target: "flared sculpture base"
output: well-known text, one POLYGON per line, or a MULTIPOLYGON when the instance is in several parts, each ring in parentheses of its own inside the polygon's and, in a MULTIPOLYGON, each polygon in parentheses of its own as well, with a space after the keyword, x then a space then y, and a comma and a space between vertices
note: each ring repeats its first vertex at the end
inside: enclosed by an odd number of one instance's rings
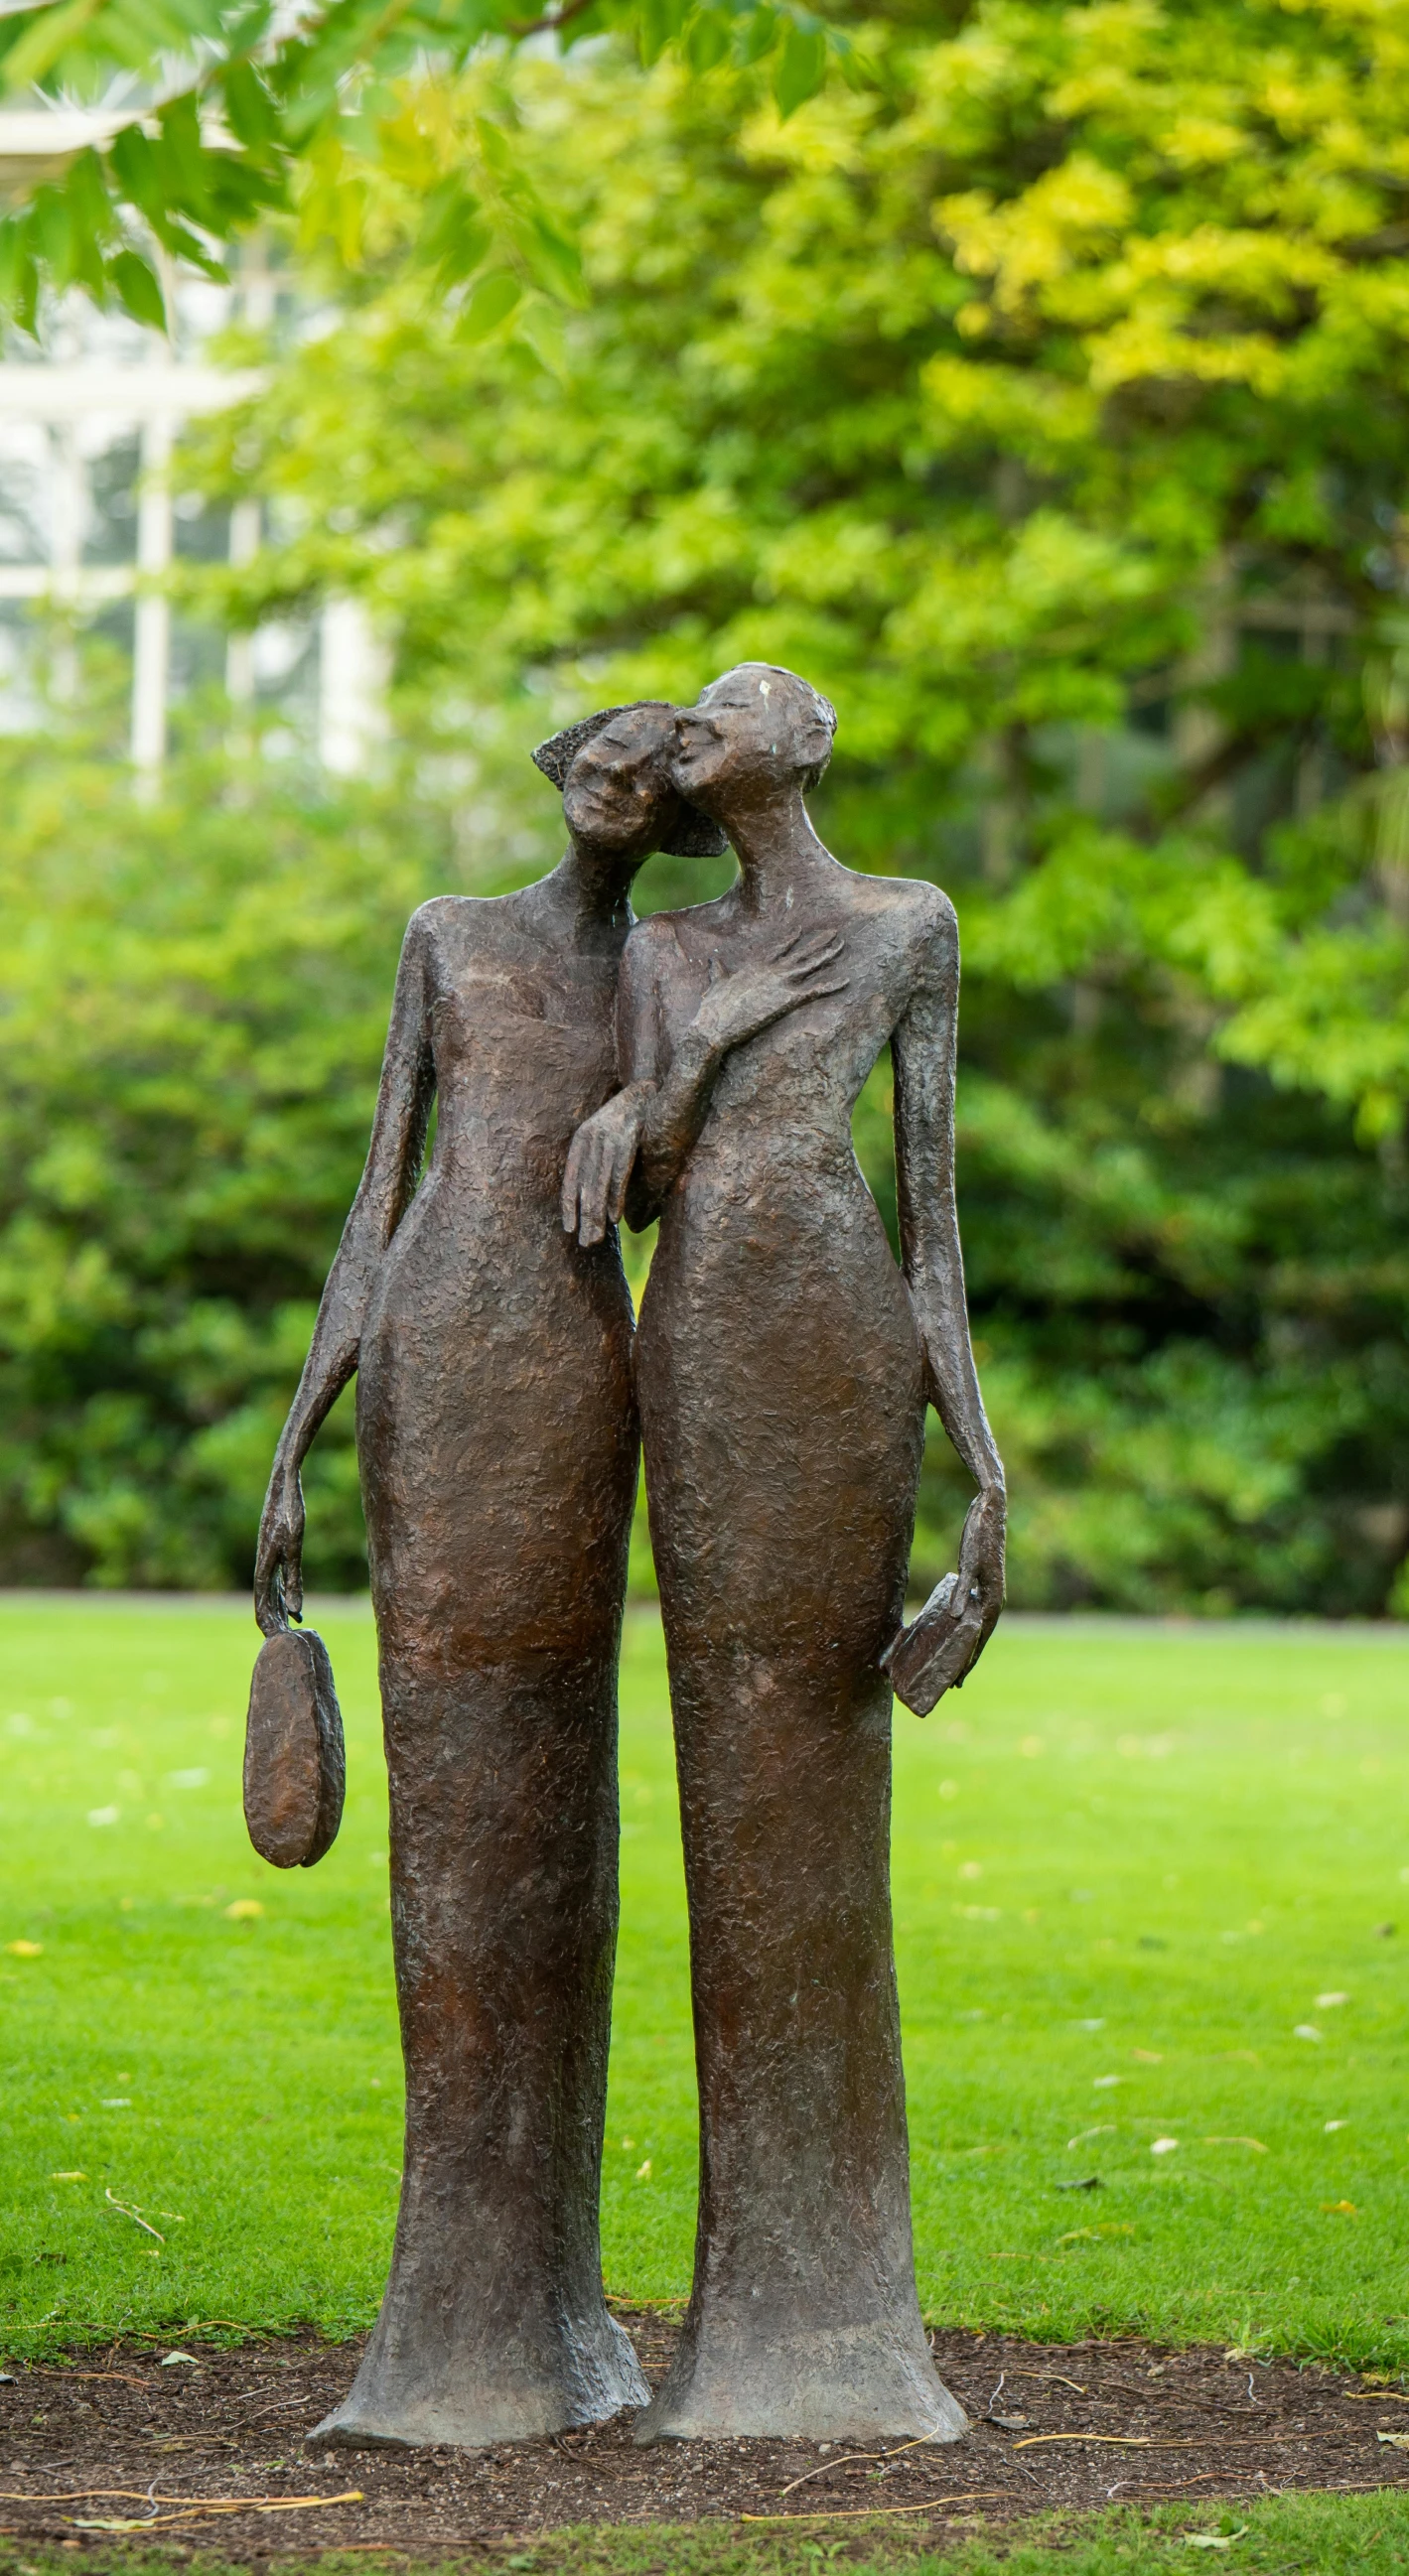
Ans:
POLYGON ((746 2437, 844 2441, 926 2438, 945 2443, 959 2439, 969 2426, 963 2409, 939 2379, 919 2328, 890 2334, 870 2324, 784 2337, 754 2336, 719 2328, 693 2335, 688 2325, 671 2370, 635 2432, 637 2443, 746 2437))
POLYGON ((629 2338, 613 2319, 605 2316, 599 2329, 564 2341, 560 2370, 519 2372, 506 2363, 494 2371, 447 2362, 433 2377, 423 2366, 392 2367, 375 2337, 346 2401, 308 2436, 310 2444, 349 2449, 444 2446, 470 2448, 537 2438, 606 2420, 626 2408, 643 2408, 650 2394, 629 2338))

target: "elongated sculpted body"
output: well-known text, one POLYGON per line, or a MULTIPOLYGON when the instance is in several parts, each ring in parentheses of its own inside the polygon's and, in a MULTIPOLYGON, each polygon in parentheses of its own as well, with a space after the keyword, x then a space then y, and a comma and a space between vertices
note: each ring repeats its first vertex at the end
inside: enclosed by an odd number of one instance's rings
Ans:
POLYGON ((952 1185, 953 1065, 959 958, 953 908, 931 885, 853 875, 826 853, 807 820, 800 789, 829 752, 831 709, 790 674, 745 664, 680 718, 676 783, 730 832, 741 880, 718 902, 641 923, 627 942, 620 1007, 623 1089, 573 1145, 565 1212, 588 1241, 615 1205, 661 1225, 638 1328, 637 1372, 652 1532, 667 1641, 684 1838, 701 2129, 699 2216, 693 2291, 679 2350, 640 2436, 957 2437, 966 2419, 933 2370, 914 2285, 903 2081, 889 1898, 891 1672, 918 1708, 965 1675, 992 1629, 1002 1598, 1002 1479, 972 1368, 952 1185), (927 1399, 932 1399, 979 1485, 956 1575, 908 1632, 901 1628, 927 1399), (887 1043, 894 1057, 903 1268, 897 1266, 851 1145, 851 1114, 863 1083, 887 1043))
POLYGON ((631 1380, 631 1306, 614 1238, 584 1250, 563 1235, 557 1200, 571 1133, 614 1086, 613 999, 635 868, 681 816, 657 759, 663 710, 622 710, 577 753, 574 841, 560 868, 539 884, 501 899, 438 898, 415 915, 404 944, 368 1167, 326 1289, 312 1350, 271 1483, 259 1558, 264 1621, 298 1605, 299 1462, 323 1413, 353 1370, 390 1787, 392 1927, 407 2089, 404 2173, 391 2275, 377 2326, 349 2397, 318 2431, 324 2442, 473 2444, 553 2432, 644 2403, 646 2390, 628 2338, 609 2316, 601 2288, 598 2207, 617 1905, 616 1669, 639 1440, 631 1380), (432 1100, 438 1113, 429 1170, 420 1172, 432 1100))

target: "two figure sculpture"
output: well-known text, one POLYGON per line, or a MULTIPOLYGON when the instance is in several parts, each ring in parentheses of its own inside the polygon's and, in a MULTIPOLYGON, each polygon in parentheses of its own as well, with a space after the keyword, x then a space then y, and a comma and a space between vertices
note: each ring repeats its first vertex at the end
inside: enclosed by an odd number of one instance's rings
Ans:
POLYGON ((822 847, 804 807, 832 752, 833 709, 787 671, 743 664, 685 710, 644 702, 587 719, 534 755, 562 791, 569 847, 551 875, 511 896, 431 900, 406 934, 370 1150, 276 1460, 259 1540, 258 1611, 267 1635, 300 1611, 301 1459, 353 1371, 390 1782, 392 1923, 408 2096, 404 2179, 389 2286, 354 2388, 318 2438, 348 2444, 479 2444, 547 2433, 646 2405, 650 2391, 601 2290, 598 2215, 617 1901, 616 1672, 640 1431, 668 1657, 684 1841, 700 2117, 699 2214, 693 2291, 675 2361, 639 2437, 959 2435, 966 2419, 933 2370, 915 2289, 888 1872, 891 1687, 921 1714, 973 1666, 1002 1604, 1004 1487, 972 1360, 952 1182, 958 952, 953 908, 930 883, 851 873, 822 847), (927 1400, 977 1484, 957 1567, 906 1629, 904 1596, 927 1400), (901 1268, 852 1150, 852 1107, 886 1043, 893 1051, 901 1268), (721 900, 634 922, 631 881, 650 852, 722 852, 728 836, 740 875, 721 900), (621 1215, 660 1230, 636 1333, 615 1230, 621 1215))

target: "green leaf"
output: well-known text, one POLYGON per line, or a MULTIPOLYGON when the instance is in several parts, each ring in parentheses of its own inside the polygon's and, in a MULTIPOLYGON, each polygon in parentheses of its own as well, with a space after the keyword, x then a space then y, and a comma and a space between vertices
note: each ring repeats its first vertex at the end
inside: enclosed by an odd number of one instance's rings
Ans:
POLYGON ((740 20, 737 47, 739 58, 745 65, 761 61, 772 49, 777 39, 778 20, 776 11, 767 4, 749 10, 740 20))
POLYGON ((108 157, 122 193, 160 234, 166 222, 166 206, 162 191, 160 169, 154 144, 136 124, 123 128, 115 137, 109 149, 108 157))
POLYGON ((496 271, 478 281, 466 301, 454 326, 456 338, 472 344, 483 340, 504 321, 520 302, 522 291, 519 281, 506 271, 496 271))
POLYGON ((486 117, 476 118, 475 129, 481 153, 487 169, 499 178, 513 178, 518 175, 511 139, 497 123, 486 117))
POLYGON ((64 184, 70 219, 72 272, 75 280, 86 286, 100 302, 104 300, 106 284, 103 259, 103 247, 112 237, 116 224, 101 162, 96 152, 90 150, 80 155, 71 167, 64 184))
POLYGON ((446 286, 472 276, 490 249, 491 234, 481 212, 479 199, 456 174, 438 183, 425 199, 426 210, 417 242, 418 255, 427 265, 437 267, 446 286))
POLYGON ((221 84, 227 122, 238 140, 250 150, 262 153, 268 151, 275 142, 278 130, 277 112, 274 100, 258 74, 248 62, 237 61, 226 67, 221 84))
POLYGON ((637 41, 641 62, 648 68, 657 61, 671 42, 679 35, 688 13, 689 0, 639 0, 637 15, 637 41))
POLYGON ((169 328, 163 293, 157 277, 147 261, 131 250, 126 249, 117 253, 107 264, 107 274, 124 308, 137 322, 162 332, 169 328))
POLYGON ((774 97, 784 121, 822 88, 826 73, 827 47, 825 32, 816 28, 804 28, 794 23, 788 30, 777 61, 773 80, 774 97))
POLYGON ((37 192, 29 216, 29 237, 35 251, 60 288, 73 284, 77 274, 71 206, 65 192, 47 185, 37 192))
POLYGON ((42 83, 69 45, 77 39, 102 7, 104 0, 67 0, 65 5, 40 10, 6 55, 3 68, 6 89, 16 92, 42 83))
POLYGON ((201 222, 210 208, 211 195, 209 162, 214 159, 203 143, 195 94, 190 91, 172 100, 161 110, 158 122, 157 155, 170 191, 170 202, 185 215, 201 222))
POLYGON ((692 71, 703 73, 717 66, 729 52, 733 34, 732 22, 721 10, 706 8, 697 11, 686 28, 681 48, 684 58, 692 71))
POLYGON ((26 217, 11 216, 0 220, 0 309, 13 315, 23 330, 32 335, 35 329, 39 279, 29 239, 29 229, 26 217))
POLYGON ((576 243, 536 211, 515 223, 514 237, 539 287, 559 300, 580 305, 584 299, 581 256, 576 243))

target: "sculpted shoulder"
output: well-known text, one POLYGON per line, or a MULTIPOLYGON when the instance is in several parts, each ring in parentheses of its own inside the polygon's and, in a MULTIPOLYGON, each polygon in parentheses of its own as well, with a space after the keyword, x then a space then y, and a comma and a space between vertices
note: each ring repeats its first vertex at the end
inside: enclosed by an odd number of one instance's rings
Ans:
POLYGON ((449 936, 480 935, 510 924, 505 909, 516 901, 515 896, 481 897, 447 894, 431 897, 418 906, 408 922, 404 944, 407 953, 432 949, 449 936))
POLYGON ((406 947, 428 945, 446 924, 458 907, 471 899, 442 895, 429 898, 417 907, 408 921, 405 937, 406 947))
POLYGON ((883 877, 871 881, 882 890, 898 915, 912 924, 918 936, 957 936, 957 916, 952 901, 941 888, 928 879, 904 877, 883 877))
POLYGON ((645 987, 680 959, 681 949, 677 925, 688 916, 682 911, 653 914, 637 920, 629 933, 623 955, 624 972, 633 984, 645 987))
POLYGON ((872 891, 877 911, 891 930, 901 938, 917 963, 952 970, 958 959, 958 922, 954 906, 943 890, 927 879, 883 877, 867 877, 864 881, 872 891))

